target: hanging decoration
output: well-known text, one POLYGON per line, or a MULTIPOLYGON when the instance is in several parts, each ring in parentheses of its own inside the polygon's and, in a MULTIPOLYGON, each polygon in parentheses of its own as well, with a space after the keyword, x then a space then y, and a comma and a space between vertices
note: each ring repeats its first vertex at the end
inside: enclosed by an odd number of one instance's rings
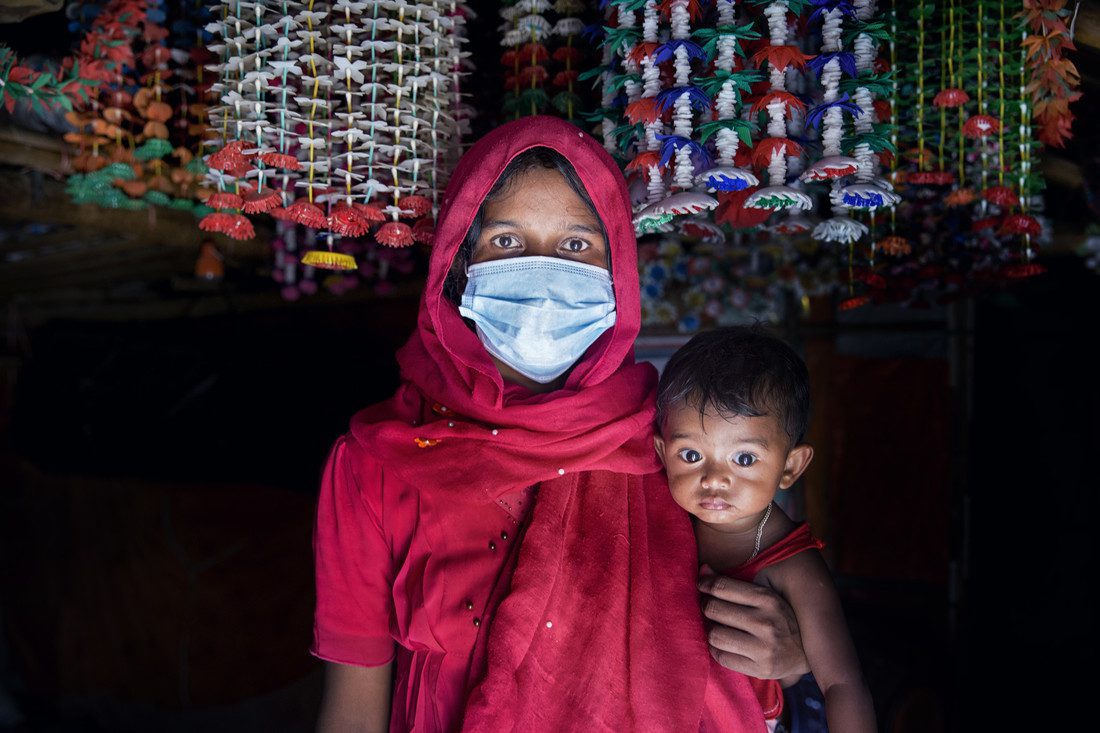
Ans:
POLYGON ((1068 23, 1075 12, 1066 7, 1066 0, 1025 0, 1023 10, 1024 31, 1022 41, 1025 51, 1026 89, 1030 97, 1034 118, 1038 124, 1038 139, 1045 145, 1063 147, 1072 136, 1071 130, 1074 116, 1068 106, 1080 98, 1080 75, 1074 64, 1064 56, 1064 52, 1075 50, 1068 23))
MULTIPOLYGON (((79 93, 55 100, 68 111, 65 119, 74 129, 64 137, 74 148, 71 164, 76 173, 69 177, 66 188, 74 202, 112 208, 139 209, 154 205, 193 210, 198 178, 205 168, 195 158, 197 139, 185 103, 199 92, 190 72, 192 64, 203 59, 188 50, 197 37, 169 34, 169 8, 163 0, 113 0, 103 4, 70 4, 71 28, 82 35, 77 52, 59 65, 70 80, 63 90, 79 89, 79 93)), ((177 26, 194 28, 193 21, 207 12, 200 6, 185 3, 172 7, 177 26)))
POLYGON ((216 189, 208 204, 223 210, 204 219, 203 226, 235 236, 249 233, 240 220, 259 212, 318 231, 318 246, 302 255, 306 266, 353 271, 356 259, 338 246, 338 239, 369 236, 376 243, 394 248, 430 242, 433 217, 454 156, 446 150, 460 146, 463 113, 457 85, 466 53, 461 50, 466 12, 462 3, 389 0, 281 1, 270 6, 223 0, 218 21, 208 28, 222 40, 211 46, 222 58, 213 68, 222 75, 216 90, 222 103, 210 109, 211 146, 209 183, 216 189))

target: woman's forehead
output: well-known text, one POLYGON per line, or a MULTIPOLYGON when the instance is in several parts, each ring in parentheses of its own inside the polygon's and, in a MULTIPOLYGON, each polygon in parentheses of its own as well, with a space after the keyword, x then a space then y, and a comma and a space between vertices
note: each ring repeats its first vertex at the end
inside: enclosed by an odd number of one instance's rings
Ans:
POLYGON ((533 168, 518 173, 498 195, 485 201, 484 209, 485 219, 482 226, 488 226, 495 221, 513 219, 518 216, 527 219, 576 221, 598 230, 599 220, 561 173, 554 169, 533 168))

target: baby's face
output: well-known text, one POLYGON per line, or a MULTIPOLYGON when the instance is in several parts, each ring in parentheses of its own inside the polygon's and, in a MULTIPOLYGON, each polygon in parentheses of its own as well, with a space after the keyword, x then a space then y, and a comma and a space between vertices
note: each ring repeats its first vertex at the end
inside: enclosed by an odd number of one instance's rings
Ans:
POLYGON ((790 450, 789 440, 775 416, 748 417, 734 416, 726 418, 709 409, 702 416, 696 406, 682 403, 668 410, 660 435, 655 438, 656 448, 665 467, 672 496, 679 505, 702 521, 736 530, 753 526, 779 489, 789 488, 802 472, 797 460, 788 460, 796 451, 790 450))

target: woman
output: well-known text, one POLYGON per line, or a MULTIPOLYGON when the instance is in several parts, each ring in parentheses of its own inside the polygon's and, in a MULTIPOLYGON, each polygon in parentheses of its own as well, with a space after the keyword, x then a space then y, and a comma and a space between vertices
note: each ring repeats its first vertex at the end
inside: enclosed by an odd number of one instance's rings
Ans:
MULTIPOLYGON (((313 653, 328 662, 320 724, 323 730, 690 730, 709 720, 712 729, 763 730, 762 716, 747 682, 738 700, 706 701, 707 645, 695 582, 696 560, 690 525, 671 499, 652 447, 654 369, 631 356, 641 322, 634 239, 625 184, 614 162, 594 140, 563 120, 533 116, 502 126, 480 140, 461 159, 444 197, 416 332, 398 354, 402 383, 394 398, 356 414, 349 432, 334 445, 324 474, 315 535, 317 607, 313 653)), ((725 623, 710 632, 729 666, 760 676, 784 676, 806 670, 791 614, 760 588, 739 588, 729 581, 705 605, 708 616, 725 623)))

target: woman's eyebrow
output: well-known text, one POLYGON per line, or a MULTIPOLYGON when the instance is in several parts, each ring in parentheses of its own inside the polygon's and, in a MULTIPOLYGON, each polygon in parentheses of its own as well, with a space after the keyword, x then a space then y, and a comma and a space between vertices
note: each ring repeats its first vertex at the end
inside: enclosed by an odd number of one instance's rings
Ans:
MULTIPOLYGON (((492 219, 487 221, 483 225, 484 229, 501 227, 502 228, 521 228, 521 224, 515 221, 511 220, 492 219)), ((588 224, 580 223, 568 225, 564 230, 572 232, 581 232, 596 235, 602 235, 601 230, 588 224)))

